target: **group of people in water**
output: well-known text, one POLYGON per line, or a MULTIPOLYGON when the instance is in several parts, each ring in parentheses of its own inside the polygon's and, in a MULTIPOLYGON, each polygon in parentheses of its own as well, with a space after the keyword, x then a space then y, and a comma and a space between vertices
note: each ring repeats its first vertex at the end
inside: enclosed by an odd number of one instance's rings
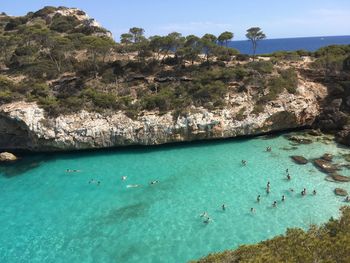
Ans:
MULTIPOLYGON (((200 213, 200 217, 205 218, 203 222, 203 223, 207 224, 211 222, 212 220, 209 216, 207 212, 206 211, 201 214, 200 213)), ((268 181, 266 187, 266 195, 270 194, 271 190, 271 185, 270 181, 268 181)), ((289 182, 292 178, 289 172, 289 171, 288 167, 285 171, 286 173, 286 178, 289 182)), ((306 196, 307 192, 306 188, 302 188, 304 189, 300 192, 301 196, 306 196)), ((275 199, 272 204, 272 208, 277 208, 278 203, 275 199)), ((256 203, 260 203, 261 199, 261 195, 259 194, 256 199, 256 203)), ((222 211, 226 211, 227 206, 223 203, 221 207, 222 211)), ((285 202, 286 200, 286 196, 282 194, 281 201, 281 202, 285 202)), ((241 164, 245 166, 247 165, 247 161, 245 160, 241 160, 241 164)), ((256 211, 255 207, 251 207, 250 210, 251 213, 255 213, 256 211)), ((272 149, 272 148, 267 146, 266 151, 271 153, 272 149)), ((317 194, 317 191, 314 189, 312 192, 313 196, 317 194)), ((347 196, 346 201, 350 203, 350 196, 347 196)), ((290 193, 291 192, 295 192, 293 188, 289 188, 290 193)))
MULTIPOLYGON (((126 188, 135 188, 140 187, 143 185, 137 184, 130 184, 126 186, 128 187, 126 188)), ((154 185, 159 183, 159 180, 155 180, 148 183, 151 185, 154 185)), ((127 178, 127 176, 122 176, 121 179, 123 181, 125 181, 127 178)))

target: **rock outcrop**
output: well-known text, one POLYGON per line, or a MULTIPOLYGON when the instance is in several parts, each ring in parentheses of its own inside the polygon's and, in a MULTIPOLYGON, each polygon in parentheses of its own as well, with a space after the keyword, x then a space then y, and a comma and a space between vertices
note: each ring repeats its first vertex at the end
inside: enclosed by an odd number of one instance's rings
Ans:
POLYGON ((348 192, 344 189, 340 188, 336 188, 334 191, 335 194, 339 196, 347 196, 348 194, 348 192))
POLYGON ((0 154, 0 162, 7 162, 16 161, 17 159, 17 158, 14 154, 7 152, 3 152, 1 153, 0 154))
POLYGON ((308 161, 305 157, 301 156, 291 156, 291 157, 294 161, 295 162, 298 164, 307 164, 308 162, 308 161))
POLYGON ((320 112, 319 102, 326 94, 325 88, 321 86, 313 86, 303 82, 298 89, 298 95, 282 93, 277 100, 267 103, 260 114, 252 114, 255 102, 252 96, 245 92, 228 94, 226 99, 227 105, 224 109, 210 110, 200 107, 192 107, 186 114, 177 117, 171 112, 162 115, 157 112, 144 112, 134 119, 129 118, 121 111, 110 113, 99 113, 82 111, 78 113, 56 117, 46 117, 44 110, 34 103, 17 102, 0 106, 0 149, 22 149, 34 151, 49 151, 72 150, 111 147, 129 145, 152 145, 176 142, 253 135, 282 130, 307 126, 311 125, 320 112), (244 110, 242 118, 242 108, 244 110))

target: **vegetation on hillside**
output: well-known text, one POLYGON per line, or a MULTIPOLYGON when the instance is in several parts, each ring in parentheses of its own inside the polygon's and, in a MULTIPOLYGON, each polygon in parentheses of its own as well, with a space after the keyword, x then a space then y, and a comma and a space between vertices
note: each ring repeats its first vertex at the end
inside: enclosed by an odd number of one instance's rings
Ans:
MULTIPOLYGON (((234 36, 232 32, 225 31, 217 37, 208 33, 201 37, 193 35, 183 36, 176 31, 164 36, 153 36, 146 38, 142 28, 134 27, 122 35, 120 43, 116 43, 109 35, 107 30, 95 25, 88 19, 84 18, 85 13, 79 10, 69 13, 67 8, 46 7, 36 12, 31 12, 22 17, 11 17, 4 14, 0 15, 0 94, 0 104, 19 100, 34 101, 38 103, 51 115, 65 114, 85 109, 89 111, 111 111, 122 110, 133 118, 145 110, 174 111, 178 114, 192 106, 202 106, 209 109, 219 108, 225 106, 228 93, 252 91, 258 104, 254 113, 258 114, 266 103, 277 98, 281 92, 296 93, 297 81, 297 73, 292 67, 278 66, 281 57, 288 55, 274 54, 266 60, 252 61, 248 55, 239 54, 237 50, 228 47, 228 43, 234 36)), ((264 33, 259 29, 250 33, 250 37, 256 41, 263 39, 264 33)), ((298 53, 299 57, 304 54, 298 53)))
POLYGON ((230 251, 226 251, 222 253, 212 254, 198 261, 198 263, 243 263, 247 262, 262 263, 299 262, 307 263, 324 262, 334 262, 345 263, 350 262, 350 207, 345 207, 341 209, 342 215, 340 219, 335 219, 331 218, 327 223, 319 227, 312 225, 307 231, 297 228, 287 230, 285 235, 278 236, 272 239, 253 245, 244 245, 235 250, 230 251))

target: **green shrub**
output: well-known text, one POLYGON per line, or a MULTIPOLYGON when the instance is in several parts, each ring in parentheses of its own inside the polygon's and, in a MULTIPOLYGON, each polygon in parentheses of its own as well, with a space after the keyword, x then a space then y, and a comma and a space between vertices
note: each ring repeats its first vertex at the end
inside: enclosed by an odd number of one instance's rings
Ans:
POLYGON ((349 252, 350 242, 350 207, 342 207, 342 215, 340 219, 335 219, 331 218, 327 223, 319 227, 313 225, 306 231, 298 228, 288 229, 284 235, 274 237, 272 239, 260 242, 254 245, 243 245, 235 250, 215 254, 211 254, 206 257, 199 260, 198 263, 237 263, 260 262, 269 262, 273 263, 286 262, 303 262, 307 263, 320 262, 350 262, 350 256, 349 252))
POLYGON ((72 16, 65 16, 58 14, 56 14, 53 18, 50 27, 50 29, 61 33, 72 31, 79 23, 79 20, 76 18, 72 16))
POLYGON ((86 97, 92 101, 94 105, 100 108, 107 109, 116 109, 117 107, 117 99, 116 95, 109 93, 105 93, 97 91, 91 88, 89 88, 85 90, 82 95, 86 97))
POLYGON ((272 73, 274 67, 272 63, 273 62, 267 61, 254 61, 256 62, 251 62, 247 64, 246 65, 247 68, 250 68, 255 70, 262 74, 268 74, 272 73))

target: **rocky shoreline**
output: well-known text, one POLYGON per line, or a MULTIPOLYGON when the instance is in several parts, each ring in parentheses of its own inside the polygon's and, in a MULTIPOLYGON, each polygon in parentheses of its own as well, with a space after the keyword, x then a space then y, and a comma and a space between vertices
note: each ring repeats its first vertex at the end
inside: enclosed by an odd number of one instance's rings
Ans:
POLYGON ((228 138, 240 136, 249 136, 303 127, 312 125, 321 111, 320 103, 327 94, 324 86, 304 82, 299 85, 297 94, 282 93, 277 99, 266 104, 262 112, 253 114, 255 103, 253 97, 247 93, 229 94, 225 99, 228 106, 221 109, 209 110, 202 107, 193 107, 184 115, 180 115, 175 118, 173 112, 168 112, 164 114, 154 111, 144 112, 134 119, 129 118, 123 111, 107 113, 101 113, 82 111, 78 113, 53 117, 48 117, 43 110, 35 103, 30 103, 21 101, 7 104, 0 106, 0 150, 55 151, 65 151, 91 149, 133 145, 153 145, 189 141, 228 138), (230 105, 240 105, 239 107, 230 105))

